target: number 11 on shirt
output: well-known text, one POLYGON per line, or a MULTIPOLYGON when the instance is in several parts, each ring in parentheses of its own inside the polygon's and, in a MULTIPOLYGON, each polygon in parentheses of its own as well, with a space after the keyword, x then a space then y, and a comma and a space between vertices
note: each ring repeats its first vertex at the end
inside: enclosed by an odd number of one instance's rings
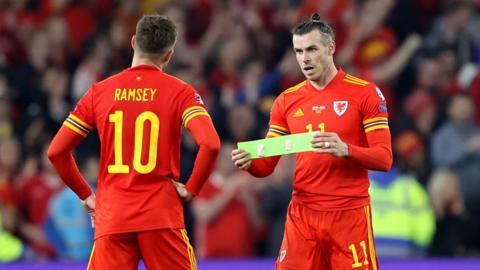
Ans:
MULTIPOLYGON (((134 149, 133 166, 134 170, 142 174, 146 174, 152 172, 156 166, 158 146, 159 126, 159 119, 157 115, 150 111, 145 111, 138 116, 135 121, 134 149), (148 160, 146 164, 142 164, 141 160, 142 156, 142 151, 144 128, 145 121, 150 121, 151 126, 150 133, 150 139, 148 160)), ((109 122, 114 124, 114 165, 108 165, 108 173, 114 173, 125 174, 130 172, 130 166, 123 164, 123 111, 119 110, 109 115, 109 122)))
MULTIPOLYGON (((323 122, 319 124, 318 123, 318 128, 320 131, 321 132, 325 132, 325 123, 323 122)), ((313 125, 314 124, 310 123, 306 125, 306 130, 307 128, 308 132, 312 132, 314 131, 313 129, 313 125)))

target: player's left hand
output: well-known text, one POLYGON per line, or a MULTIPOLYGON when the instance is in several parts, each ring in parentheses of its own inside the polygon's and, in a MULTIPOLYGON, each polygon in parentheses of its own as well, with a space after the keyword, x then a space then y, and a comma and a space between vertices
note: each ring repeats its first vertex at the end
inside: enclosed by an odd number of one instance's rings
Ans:
POLYGON ((176 181, 172 179, 170 179, 177 192, 177 193, 181 199, 185 202, 189 202, 193 200, 194 196, 186 189, 184 184, 176 181))
POLYGON ((316 132, 313 134, 313 138, 311 142, 314 149, 314 152, 318 153, 322 153, 329 154, 335 157, 341 157, 348 156, 348 145, 342 141, 339 137, 337 133, 331 132, 316 132))

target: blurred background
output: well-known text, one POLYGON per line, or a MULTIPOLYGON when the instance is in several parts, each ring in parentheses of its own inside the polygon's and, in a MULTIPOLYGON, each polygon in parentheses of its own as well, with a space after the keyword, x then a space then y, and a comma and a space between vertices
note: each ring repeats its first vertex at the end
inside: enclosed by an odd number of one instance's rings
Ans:
MULTIPOLYGON (((199 261, 214 259, 248 259, 262 257, 270 260, 267 269, 271 269, 282 239, 283 225, 292 187, 294 156, 284 156, 275 173, 266 179, 255 179, 233 167, 229 155, 236 142, 264 137, 270 108, 275 97, 285 89, 304 80, 292 50, 290 28, 316 11, 335 28, 337 49, 334 57, 337 65, 351 74, 376 82, 387 98, 395 159, 394 169, 387 173, 370 173, 373 219, 378 254, 381 259, 446 257, 466 259, 480 255, 480 0, 468 0, 165 0, 0 0, 0 262, 87 262, 90 253, 93 234, 88 217, 74 194, 66 189, 45 158, 45 152, 51 139, 75 104, 92 84, 130 66, 132 53, 130 42, 137 21, 142 15, 157 12, 167 15, 177 23, 179 34, 174 56, 165 71, 193 85, 203 97, 223 142, 223 149, 215 171, 196 200, 186 207, 186 224, 199 261)), ((97 180, 99 144, 96 134, 91 134, 77 149, 76 158, 85 178, 94 186, 97 180)), ((188 178, 196 153, 196 145, 185 131, 182 147, 182 181, 188 178)))

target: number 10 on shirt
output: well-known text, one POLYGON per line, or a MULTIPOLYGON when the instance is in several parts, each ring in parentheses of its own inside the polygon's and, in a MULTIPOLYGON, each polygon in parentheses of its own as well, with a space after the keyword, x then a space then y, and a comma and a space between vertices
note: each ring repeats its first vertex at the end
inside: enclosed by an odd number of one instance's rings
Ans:
MULTIPOLYGON (((146 174, 152 172, 156 166, 158 146, 159 126, 159 119, 157 115, 150 111, 146 111, 140 114, 139 114, 135 121, 134 144, 134 148, 133 167, 135 171, 142 174, 146 174), (151 125, 148 160, 146 164, 141 163, 142 152, 144 129, 144 125, 146 121, 149 121, 151 125)), ((112 173, 125 174, 130 172, 130 167, 123 163, 123 118, 124 111, 118 110, 109 115, 109 122, 114 124, 114 165, 108 165, 108 173, 112 173)))

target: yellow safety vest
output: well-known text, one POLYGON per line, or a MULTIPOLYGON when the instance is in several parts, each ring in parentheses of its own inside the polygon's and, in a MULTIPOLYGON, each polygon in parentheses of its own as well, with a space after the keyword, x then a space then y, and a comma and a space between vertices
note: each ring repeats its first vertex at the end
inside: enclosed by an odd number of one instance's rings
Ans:
POLYGON ((431 242, 435 229, 435 216, 430 204, 428 194, 418 181, 409 176, 399 175, 393 182, 386 186, 379 185, 372 179, 370 189, 372 212, 372 221, 375 237, 409 241, 420 247, 427 248, 431 242))
POLYGON ((3 229, 1 215, 0 218, 0 262, 5 262, 14 261, 20 258, 22 254, 22 242, 18 239, 4 230, 3 229))

